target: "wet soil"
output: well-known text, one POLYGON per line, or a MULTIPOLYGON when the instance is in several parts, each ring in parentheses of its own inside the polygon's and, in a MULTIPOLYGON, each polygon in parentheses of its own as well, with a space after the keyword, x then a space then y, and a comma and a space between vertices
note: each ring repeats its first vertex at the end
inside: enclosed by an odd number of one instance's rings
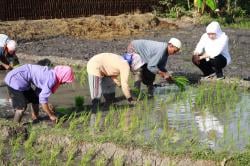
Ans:
MULTIPOLYGON (((86 61, 90 58, 96 54, 104 52, 110 52, 114 53, 121 54, 126 51, 126 48, 129 42, 134 39, 147 39, 159 41, 168 41, 172 37, 176 37, 180 39, 183 43, 183 47, 181 53, 173 57, 170 57, 167 65, 167 69, 176 72, 191 73, 195 74, 196 73, 201 74, 201 72, 192 64, 191 60, 192 52, 194 49, 201 36, 205 31, 205 26, 197 25, 199 26, 193 25, 189 27, 172 30, 164 29, 160 30, 156 30, 152 29, 143 34, 136 36, 130 36, 127 38, 115 38, 107 40, 100 39, 96 40, 92 39, 78 39, 71 37, 62 35, 52 38, 45 39, 36 41, 26 42, 20 42, 18 52, 27 54, 31 55, 42 56, 51 56, 66 57, 72 59, 76 59, 86 61)), ((230 29, 226 29, 222 29, 227 33, 230 39, 230 51, 232 58, 232 63, 224 69, 225 74, 226 76, 243 77, 248 77, 250 72, 250 30, 230 29)))
MULTIPOLYGON (((27 21, 23 20, 18 22, 0 22, 0 32, 9 34, 14 39, 18 40, 18 49, 17 53, 20 58, 22 63, 38 60, 45 57, 51 59, 54 63, 63 64, 80 64, 85 65, 87 61, 96 54, 103 52, 110 52, 120 54, 126 51, 126 48, 129 42, 134 39, 147 39, 161 41, 167 41, 172 37, 177 37, 183 42, 183 50, 177 55, 169 58, 167 69, 174 72, 180 72, 188 75, 201 75, 201 72, 192 64, 191 60, 192 52, 201 36, 205 31, 205 25, 192 24, 192 21, 172 21, 157 19, 151 15, 147 15, 135 17, 123 15, 121 18, 96 16, 89 20, 87 18, 55 20, 45 20, 27 21)), ((226 76, 231 77, 250 77, 250 46, 250 30, 233 29, 223 28, 230 39, 230 51, 232 58, 232 64, 226 67, 224 71, 226 76)), ((73 96, 69 96, 64 101, 63 94, 69 93, 63 89, 58 93, 61 98, 52 98, 53 103, 59 102, 60 106, 66 100, 71 100, 73 106, 73 96)), ((136 151, 126 150, 127 155, 130 151, 133 156, 136 151)), ((209 162, 201 165, 215 165, 209 162)), ((134 164, 142 160, 130 159, 136 161, 134 164)), ((88 94, 88 90, 84 90, 84 94, 88 94)), ((188 165, 180 163, 176 165, 188 165)), ((180 162, 188 161, 184 159, 180 162)), ((90 96, 85 97, 89 99, 90 96)))
MULTIPOLYGON (((25 20, 8 22, 0 22, 0 32, 5 33, 14 39, 18 40, 18 49, 17 53, 22 53, 41 57, 46 56, 57 56, 53 59, 57 61, 57 57, 62 57, 81 60, 86 62, 91 57, 98 53, 109 52, 120 54, 126 51, 126 48, 129 42, 134 39, 147 39, 159 41, 168 41, 172 37, 177 37, 182 41, 183 45, 182 51, 179 55, 169 58, 167 69, 175 72, 192 73, 202 74, 192 63, 191 60, 192 52, 201 36, 205 31, 206 26, 202 25, 196 24, 197 20, 194 18, 185 18, 178 20, 174 20, 158 18, 149 13, 147 14, 124 15, 116 16, 108 16, 106 17, 97 15, 95 16, 72 19, 33 20, 29 21, 25 20)), ((250 70, 250 46, 250 30, 222 28, 230 38, 229 47, 232 58, 232 63, 224 69, 226 76, 248 77, 250 70)))

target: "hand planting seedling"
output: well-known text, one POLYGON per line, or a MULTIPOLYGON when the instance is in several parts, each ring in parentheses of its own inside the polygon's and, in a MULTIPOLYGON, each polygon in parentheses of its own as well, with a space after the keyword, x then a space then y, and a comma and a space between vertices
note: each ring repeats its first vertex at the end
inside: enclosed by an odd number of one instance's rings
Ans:
POLYGON ((138 101, 142 99, 146 96, 146 94, 140 90, 136 88, 132 89, 131 88, 131 93, 136 99, 136 101, 138 101))
POLYGON ((184 76, 173 76, 172 79, 173 81, 176 85, 181 91, 184 91, 186 86, 189 84, 189 80, 184 76))

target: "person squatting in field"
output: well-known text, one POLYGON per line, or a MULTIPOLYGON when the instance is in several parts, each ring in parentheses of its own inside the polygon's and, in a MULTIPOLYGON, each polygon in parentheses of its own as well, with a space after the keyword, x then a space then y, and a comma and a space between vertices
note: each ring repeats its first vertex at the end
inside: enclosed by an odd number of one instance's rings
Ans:
POLYGON ((39 109, 39 103, 41 104, 42 108, 48 115, 51 120, 55 122, 57 121, 57 117, 53 111, 48 105, 48 98, 51 94, 56 92, 57 88, 62 84, 69 83, 73 82, 74 78, 74 74, 72 68, 68 66, 55 66, 54 68, 50 68, 47 66, 36 65, 30 64, 25 64, 14 69, 9 72, 4 79, 8 89, 8 91, 12 100, 12 105, 15 111, 14 121, 19 122, 21 121, 23 114, 27 107, 27 103, 32 103, 32 117, 33 121, 38 121, 39 109))
POLYGON ((231 58, 228 47, 228 42, 229 40, 227 35, 222 31, 218 22, 214 21, 213 20, 206 28, 206 33, 203 34, 200 39, 194 51, 192 59, 193 64, 194 64, 203 72, 204 78, 211 78, 216 77, 216 79, 223 79, 224 77, 222 69, 231 63, 231 58))
POLYGON ((14 40, 10 40, 8 36, 4 34, 0 34, 0 70, 11 70, 14 66, 19 64, 19 61, 16 55, 16 47, 17 45, 15 41, 14 40))

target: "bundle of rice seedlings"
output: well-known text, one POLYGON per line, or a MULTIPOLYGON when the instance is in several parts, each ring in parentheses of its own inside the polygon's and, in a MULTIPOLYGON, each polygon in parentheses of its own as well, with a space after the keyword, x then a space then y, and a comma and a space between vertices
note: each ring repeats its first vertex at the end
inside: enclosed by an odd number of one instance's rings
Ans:
POLYGON ((189 84, 189 80, 184 76, 173 76, 172 79, 173 81, 178 87, 181 91, 184 91, 186 86, 189 84))

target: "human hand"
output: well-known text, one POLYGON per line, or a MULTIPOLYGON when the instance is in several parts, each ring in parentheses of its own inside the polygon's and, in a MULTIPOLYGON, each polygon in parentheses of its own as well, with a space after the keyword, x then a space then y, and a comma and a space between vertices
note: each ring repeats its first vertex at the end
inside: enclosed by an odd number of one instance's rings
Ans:
POLYGON ((200 59, 199 55, 193 55, 192 59, 193 63, 197 64, 198 66, 200 63, 200 59))
POLYGON ((49 116, 51 121, 55 123, 57 123, 58 119, 55 115, 51 115, 49 116))
POLYGON ((171 82, 173 80, 171 74, 170 74, 166 72, 164 76, 164 79, 169 82, 171 82))
POLYGON ((193 52, 193 55, 199 56, 200 54, 201 53, 195 52, 193 52))
POLYGON ((130 106, 131 105, 135 105, 136 103, 136 101, 131 97, 127 99, 127 100, 130 106))
POLYGON ((48 106, 51 112, 55 113, 55 107, 50 103, 48 103, 48 106))

